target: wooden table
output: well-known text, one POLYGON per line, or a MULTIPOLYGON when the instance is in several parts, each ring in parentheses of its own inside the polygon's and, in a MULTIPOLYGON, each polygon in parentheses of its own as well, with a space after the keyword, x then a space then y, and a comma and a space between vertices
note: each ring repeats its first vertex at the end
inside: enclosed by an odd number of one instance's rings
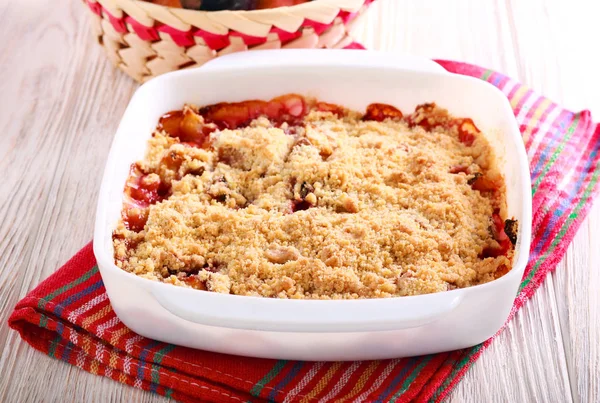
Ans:
MULTIPOLYGON (((160 401, 164 398, 90 374, 33 350, 4 324, 15 303, 91 239, 97 193, 112 135, 137 84, 112 67, 90 36, 87 13, 79 0, 24 0, 2 2, 0 6, 0 36, 3 44, 0 56, 0 168, 3 178, 0 182, 0 324, 0 402, 51 401, 160 401)), ((597 44, 598 9, 594 13, 592 2, 551 0, 506 1, 379 0, 355 35, 369 48, 466 61, 502 71, 572 109, 589 108, 600 117, 600 63, 597 44)), ((600 270, 600 204, 597 204, 579 231, 564 260, 519 314, 473 367, 452 394, 451 401, 513 401, 600 402, 600 270)))

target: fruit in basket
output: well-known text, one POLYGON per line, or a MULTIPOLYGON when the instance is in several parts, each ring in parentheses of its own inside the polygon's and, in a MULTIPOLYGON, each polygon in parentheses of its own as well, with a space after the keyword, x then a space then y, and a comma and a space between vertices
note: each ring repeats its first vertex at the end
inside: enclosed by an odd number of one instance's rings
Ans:
POLYGON ((180 0, 150 0, 152 3, 163 6, 175 8, 182 8, 182 4, 181 4, 180 0))
POLYGON ((187 9, 203 10, 208 11, 231 10, 250 10, 255 9, 256 0, 181 0, 183 7, 187 9))
POLYGON ((202 0, 180 0, 183 8, 197 10, 199 10, 203 2, 202 0))
POLYGON ((182 8, 194 10, 214 11, 225 10, 244 10, 267 9, 295 5, 305 3, 313 0, 146 0, 156 4, 176 8, 182 8))
POLYGON ((257 0, 257 9, 265 9, 296 5, 300 4, 305 3, 312 0, 257 0))

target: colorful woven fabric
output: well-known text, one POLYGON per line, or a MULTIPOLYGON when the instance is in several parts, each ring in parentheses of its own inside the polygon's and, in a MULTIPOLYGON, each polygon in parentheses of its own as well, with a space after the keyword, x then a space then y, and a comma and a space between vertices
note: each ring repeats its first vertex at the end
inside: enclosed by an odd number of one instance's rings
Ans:
MULTIPOLYGON (((439 402, 445 398, 472 364, 494 339, 468 349, 420 357, 378 361, 350 362, 304 362, 243 358, 189 349, 159 342, 136 335, 122 324, 112 311, 94 260, 91 245, 87 245, 64 266, 17 304, 9 323, 29 344, 48 355, 68 362, 90 372, 182 401, 272 401, 281 402, 322 400, 353 401, 439 402)), ((555 268, 589 209, 593 198, 599 192, 598 177, 600 173, 600 127, 592 122, 589 112, 572 113, 503 75, 471 65, 446 61, 438 61, 449 71, 478 77, 495 85, 507 95, 514 109, 527 149, 531 168, 533 192, 533 240, 530 259, 509 320, 537 289, 549 271, 555 268)))

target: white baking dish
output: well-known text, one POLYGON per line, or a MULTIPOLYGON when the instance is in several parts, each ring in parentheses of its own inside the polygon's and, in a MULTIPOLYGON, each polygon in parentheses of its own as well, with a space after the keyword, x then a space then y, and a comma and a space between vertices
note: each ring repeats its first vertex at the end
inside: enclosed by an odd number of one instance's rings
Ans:
POLYGON ((529 170, 525 150, 509 103, 500 91, 481 80, 447 73, 436 64, 426 59, 402 57, 364 51, 291 51, 250 52, 217 59, 203 68, 167 74, 149 81, 138 89, 127 108, 114 139, 105 171, 99 198, 94 239, 94 251, 109 298, 118 317, 135 332, 147 337, 180 345, 224 353, 271 358, 309 360, 350 360, 377 359, 425 354, 473 346, 492 336, 504 323, 512 306, 528 258, 531 227, 531 193, 529 170), (111 234, 119 218, 122 206, 124 185, 131 163, 143 157, 148 139, 162 114, 191 102, 200 105, 251 99, 267 99, 290 92, 316 97, 324 101, 363 111, 370 102, 390 103, 407 112, 412 111, 418 103, 435 101, 457 116, 471 117, 482 131, 489 134, 501 157, 507 184, 508 214, 521 222, 513 270, 502 278, 480 286, 428 295, 383 299, 355 300, 286 300, 227 295, 177 287, 144 279, 122 271, 114 265, 111 234))

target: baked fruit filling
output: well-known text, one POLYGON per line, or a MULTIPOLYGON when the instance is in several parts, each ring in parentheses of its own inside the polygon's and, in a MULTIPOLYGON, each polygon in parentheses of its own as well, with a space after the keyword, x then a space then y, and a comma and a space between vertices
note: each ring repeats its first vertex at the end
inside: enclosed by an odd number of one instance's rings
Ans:
POLYGON ((518 222, 506 219, 505 182, 497 167, 493 150, 470 118, 456 118, 433 103, 420 105, 408 116, 389 104, 370 104, 364 114, 290 93, 268 101, 253 100, 237 103, 223 103, 199 108, 189 105, 163 116, 149 142, 145 158, 133 164, 124 191, 123 216, 113 234, 116 264, 122 269, 150 279, 203 290, 241 295, 287 298, 336 299, 373 298, 425 294, 482 284, 506 274, 511 267, 518 222))

